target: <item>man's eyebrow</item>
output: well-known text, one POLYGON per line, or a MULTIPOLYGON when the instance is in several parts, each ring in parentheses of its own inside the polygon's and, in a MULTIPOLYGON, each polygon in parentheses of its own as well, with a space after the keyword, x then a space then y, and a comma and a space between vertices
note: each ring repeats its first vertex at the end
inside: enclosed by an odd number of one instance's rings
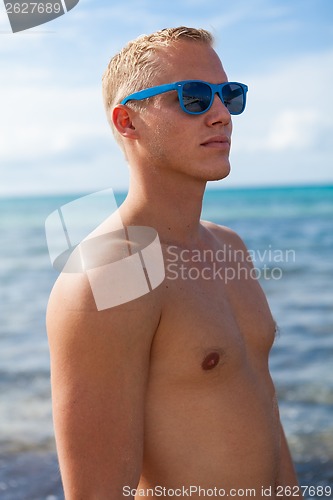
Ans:
POLYGON ((275 320, 274 321, 275 328, 274 333, 275 337, 274 341, 275 340, 281 335, 281 330, 279 326, 275 320))

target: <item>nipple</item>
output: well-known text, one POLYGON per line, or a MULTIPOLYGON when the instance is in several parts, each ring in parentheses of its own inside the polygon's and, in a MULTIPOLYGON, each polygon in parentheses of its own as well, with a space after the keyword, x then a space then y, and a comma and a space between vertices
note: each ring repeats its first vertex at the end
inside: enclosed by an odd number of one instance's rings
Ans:
POLYGON ((217 352, 211 352, 205 357, 202 363, 202 368, 205 370, 210 370, 214 368, 218 363, 220 359, 220 354, 217 352))

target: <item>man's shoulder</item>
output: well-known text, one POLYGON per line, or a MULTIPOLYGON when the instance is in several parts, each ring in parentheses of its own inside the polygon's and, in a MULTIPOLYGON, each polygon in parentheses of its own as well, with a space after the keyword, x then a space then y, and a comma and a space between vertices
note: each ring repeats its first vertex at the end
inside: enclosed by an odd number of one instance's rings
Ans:
POLYGON ((204 228, 208 230, 221 245, 225 245, 226 244, 231 246, 234 248, 246 249, 245 243, 239 235, 235 231, 228 227, 214 223, 210 221, 202 220, 201 223, 204 228))
POLYGON ((56 310, 61 314, 94 315, 100 317, 99 312, 104 312, 104 321, 109 320, 114 321, 115 317, 123 315, 152 316, 152 309, 158 310, 161 302, 161 290, 154 291, 163 280, 164 274, 163 258, 162 251, 156 241, 157 233, 152 228, 139 226, 135 227, 129 227, 121 226, 120 219, 112 216, 108 219, 80 243, 67 258, 66 262, 62 264, 61 272, 50 295, 49 309, 56 310))
POLYGON ((69 272, 65 271, 61 272, 56 280, 49 297, 48 310, 56 311, 59 315, 63 314, 74 313, 78 314, 81 313, 87 314, 96 312, 97 310, 92 292, 87 275, 80 270, 76 272, 69 272))
MULTIPOLYGON (((61 272, 51 292, 47 310, 47 328, 49 336, 55 338, 57 343, 62 339, 66 341, 66 337, 88 337, 92 338, 97 334, 120 337, 124 343, 131 343, 136 338, 143 342, 151 342, 158 326, 161 314, 161 295, 159 290, 153 290, 132 300, 126 300, 115 305, 110 299, 109 307, 100 308, 90 280, 86 273, 69 273, 61 272)), ((110 287, 116 287, 116 283, 110 283, 110 287)), ((104 290, 105 294, 108 294, 108 290, 104 290)))

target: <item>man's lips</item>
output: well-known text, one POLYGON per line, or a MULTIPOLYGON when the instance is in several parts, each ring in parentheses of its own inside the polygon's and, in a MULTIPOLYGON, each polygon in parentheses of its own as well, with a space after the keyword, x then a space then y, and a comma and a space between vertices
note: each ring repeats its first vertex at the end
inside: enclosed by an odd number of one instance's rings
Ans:
POLYGON ((201 145, 206 147, 221 148, 229 148, 231 143, 230 137, 222 135, 218 135, 220 136, 215 136, 208 139, 202 143, 201 144, 201 145))

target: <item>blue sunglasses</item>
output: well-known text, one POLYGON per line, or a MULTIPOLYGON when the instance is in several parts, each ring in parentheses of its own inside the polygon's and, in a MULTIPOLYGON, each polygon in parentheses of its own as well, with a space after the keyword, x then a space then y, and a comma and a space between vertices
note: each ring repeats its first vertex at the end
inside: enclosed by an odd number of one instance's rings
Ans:
POLYGON ((177 91, 180 105, 183 111, 189 114, 196 115, 202 114, 208 111, 211 107, 216 93, 218 94, 222 102, 226 107, 231 115, 236 115, 240 114, 244 111, 246 103, 246 94, 248 90, 247 86, 241 83, 233 82, 227 82, 220 84, 213 84, 199 80, 186 80, 157 86, 145 89, 132 94, 121 101, 123 105, 132 100, 142 100, 160 94, 174 90, 177 91))

